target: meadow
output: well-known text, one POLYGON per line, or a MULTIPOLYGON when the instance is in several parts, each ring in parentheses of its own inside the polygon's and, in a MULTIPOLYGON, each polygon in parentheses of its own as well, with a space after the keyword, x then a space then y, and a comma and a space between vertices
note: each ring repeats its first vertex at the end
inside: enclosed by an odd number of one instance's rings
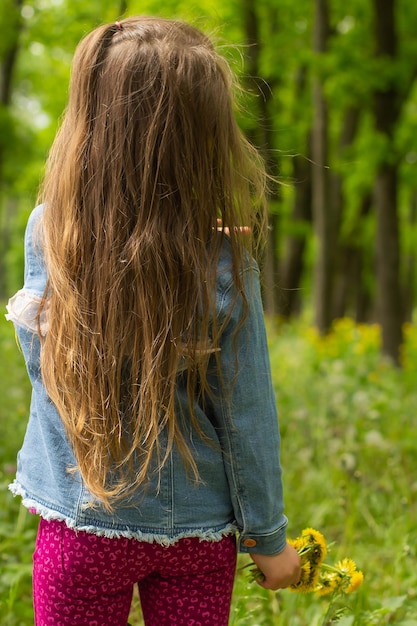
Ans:
MULTIPOLYGON (((364 573, 364 582, 357 592, 336 599, 337 611, 330 620, 325 618, 330 599, 288 591, 267 592, 248 580, 247 571, 238 569, 230 622, 231 626, 322 626, 337 623, 341 626, 361 626, 393 624, 400 626, 417 625, 417 576, 416 557, 417 435, 416 431, 417 385, 417 327, 406 326, 401 371, 380 356, 380 332, 377 325, 357 326, 349 318, 336 321, 329 337, 321 338, 307 322, 301 321, 269 331, 271 359, 280 417, 287 514, 289 518, 289 536, 295 537, 306 527, 316 528, 324 534, 330 546, 329 562, 350 556, 364 573)), ((31 603, 31 562, 37 519, 23 509, 6 489, 15 472, 15 457, 23 437, 28 413, 29 393, 22 357, 17 349, 11 324, 0 323, 0 623, 4 626, 28 626, 33 623, 31 603)), ((135 600, 129 622, 136 626, 142 625, 138 604, 135 600)), ((248 562, 247 556, 239 558, 239 569, 248 562)))

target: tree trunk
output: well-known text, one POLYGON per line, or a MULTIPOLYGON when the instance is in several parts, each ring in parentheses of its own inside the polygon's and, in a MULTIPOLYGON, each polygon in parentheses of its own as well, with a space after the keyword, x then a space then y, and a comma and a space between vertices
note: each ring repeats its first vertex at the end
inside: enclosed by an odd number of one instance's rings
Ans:
POLYGON ((287 236, 285 262, 281 265, 280 278, 280 288, 282 293, 280 299, 280 314, 287 318, 291 317, 300 312, 301 305, 300 296, 300 284, 304 269, 304 256, 307 240, 307 231, 305 227, 311 220, 311 164, 310 159, 297 155, 293 159, 293 175, 295 183, 295 194, 291 221, 294 226, 300 226, 297 233, 287 236))
MULTIPOLYGON (((328 161, 328 112, 324 92, 323 83, 319 75, 315 75, 313 86, 313 104, 314 114, 312 140, 312 158, 313 162, 312 179, 312 196, 313 218, 317 249, 314 283, 315 316, 318 329, 321 334, 325 334, 329 330, 332 319, 333 269, 334 234, 333 221, 331 212, 328 161)), ((326 52, 329 33, 329 20, 327 0, 315 0, 315 13, 313 49, 318 56, 326 52)))
MULTIPOLYGON (((372 194, 366 194, 361 201, 356 224, 348 239, 341 247, 339 254, 340 264, 334 292, 334 317, 342 317, 347 314, 351 314, 358 323, 364 323, 372 320, 372 300, 368 285, 367 275, 371 272, 368 265, 370 255, 369 250, 365 249, 361 243, 361 236, 360 231, 363 225, 363 220, 369 215, 372 205, 372 194)), ((375 257, 372 251, 372 264, 375 257)))
MULTIPOLYGON (((0 109, 5 112, 3 123, 7 115, 11 103, 12 83, 13 74, 19 48, 19 40, 22 23, 21 11, 23 0, 14 0, 11 2, 9 18, 7 24, 2 24, 3 29, 7 29, 7 44, 0 59, 0 109)), ((5 186, 4 175, 4 165, 6 146, 4 137, 4 133, 0 133, 0 298, 3 299, 7 296, 7 280, 6 255, 11 235, 10 230, 10 223, 4 207, 4 191, 5 186)))
MULTIPOLYGON (((376 247, 377 291, 377 304, 378 316, 382 329, 382 351, 399 365, 399 353, 403 338, 402 332, 403 314, 400 280, 400 254, 399 225, 397 201, 398 171, 397 159, 395 157, 393 137, 399 114, 400 95, 392 83, 374 91, 374 114, 376 130, 386 138, 387 148, 376 173, 374 189, 374 199, 377 222, 376 247)), ((395 60, 397 53, 397 46, 395 16, 395 0, 373 0, 374 4, 376 47, 376 56, 395 60)))
POLYGON ((268 230, 265 255, 262 267, 262 286, 263 302, 265 313, 272 318, 276 317, 278 309, 277 266, 276 249, 276 232, 278 225, 278 216, 270 213, 268 221, 268 230))
POLYGON ((382 328, 382 345, 384 353, 393 359, 395 363, 399 365, 399 351, 403 338, 402 334, 403 312, 401 302, 399 247, 399 229, 397 209, 397 165, 387 163, 380 167, 376 177, 374 189, 374 199, 377 217, 376 253, 377 271, 377 297, 378 315, 382 328))
MULTIPOLYGON (((404 293, 403 299, 404 307, 404 319, 408 322, 412 322, 415 292, 416 270, 416 264, 417 260, 414 248, 409 250, 405 259, 405 270, 404 293)), ((417 192, 413 191, 410 202, 409 218, 408 223, 411 232, 415 232, 417 220, 417 192)))
MULTIPOLYGON (((343 317, 347 312, 352 284, 351 278, 360 279, 359 265, 358 264, 361 252, 357 243, 351 237, 349 241, 341 241, 335 253, 332 310, 332 319, 343 317)), ((341 226, 345 199, 342 175, 337 171, 330 174, 330 205, 333 216, 334 240, 337 241, 341 226)), ((357 106, 351 106, 345 112, 338 147, 338 159, 343 160, 345 149, 351 146, 355 138, 358 129, 360 110, 357 106)))
MULTIPOLYGON (((375 306, 375 297, 371 286, 375 287, 374 280, 369 279, 375 277, 375 258, 374 249, 370 246, 362 244, 360 248, 360 278, 354 293, 354 318, 357 323, 368 323, 375 322, 376 317, 375 306)), ((361 241, 361 236, 360 232, 366 218, 370 215, 373 209, 373 193, 370 189, 361 200, 360 217, 357 224, 357 232, 352 234, 356 241, 361 241)))
MULTIPOLYGON (((304 258, 310 227, 312 221, 311 204, 311 129, 307 132, 306 147, 306 157, 299 154, 294 155, 292 160, 294 188, 294 199, 292 210, 291 222, 293 226, 293 232, 288 235, 285 242, 285 254, 280 269, 280 290, 279 307, 280 315, 288 319, 300 312, 302 304, 300 285, 304 269, 304 258)), ((306 65, 302 65, 298 70, 295 83, 295 98, 298 103, 304 100, 308 85, 306 65)), ((299 113, 298 108, 294 106, 292 123, 297 124, 299 113)))
MULTIPOLYGON (((273 88, 277 86, 278 80, 273 85, 262 78, 259 66, 259 56, 262 44, 259 33, 259 20, 256 10, 256 0, 242 0, 242 10, 246 39, 248 44, 246 69, 249 78, 248 84, 251 89, 255 88, 258 97, 258 117, 260 122, 249 138, 261 151, 265 160, 268 173, 276 178, 278 169, 278 164, 274 149, 274 135, 273 120, 270 111, 270 104, 273 88)), ((272 317, 276 317, 278 310, 278 270, 277 239, 279 216, 273 212, 269 214, 269 226, 267 244, 263 266, 263 295, 265 312, 272 317)), ((274 8, 269 25, 272 32, 276 26, 275 22, 276 12, 274 8)), ((275 188, 271 190, 270 199, 275 201, 278 197, 277 184, 275 188)))

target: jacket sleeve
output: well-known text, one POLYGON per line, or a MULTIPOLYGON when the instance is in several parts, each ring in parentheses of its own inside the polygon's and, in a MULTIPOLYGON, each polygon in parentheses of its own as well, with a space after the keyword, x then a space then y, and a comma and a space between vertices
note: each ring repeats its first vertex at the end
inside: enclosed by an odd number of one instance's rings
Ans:
MULTIPOLYGON (((42 206, 40 205, 33 210, 29 218, 25 234, 25 252, 24 285, 9 301, 7 305, 7 310, 6 319, 10 320, 17 326, 36 334, 39 330, 37 317, 40 303, 41 303, 47 280, 45 264, 41 247, 39 243, 40 233, 39 221, 42 214, 42 206)), ((45 334, 47 330, 47 323, 45 310, 41 313, 40 320, 40 328, 41 334, 45 334)))
POLYGON ((224 315, 234 300, 233 307, 221 340, 221 376, 213 380, 214 390, 213 404, 216 424, 224 454, 224 459, 236 521, 240 532, 239 551, 266 554, 280 553, 285 547, 287 520, 283 512, 283 496, 279 448, 280 440, 276 402, 272 385, 270 365, 257 265, 254 263, 243 272, 244 289, 249 307, 245 318, 242 299, 234 297, 233 282, 222 296, 219 314, 224 315))

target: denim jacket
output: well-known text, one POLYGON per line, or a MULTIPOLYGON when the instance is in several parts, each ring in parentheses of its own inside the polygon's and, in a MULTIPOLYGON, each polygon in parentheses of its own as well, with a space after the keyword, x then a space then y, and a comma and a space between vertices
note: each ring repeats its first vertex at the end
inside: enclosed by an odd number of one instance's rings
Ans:
MULTIPOLYGON (((168 545, 183 537, 193 536, 215 541, 227 534, 239 532, 239 551, 266 554, 278 553, 285 548, 287 520, 283 513, 278 421, 274 396, 259 285, 259 271, 254 261, 242 273, 249 306, 248 314, 235 340, 232 333, 242 318, 242 303, 235 295, 231 271, 230 244, 225 240, 218 265, 216 313, 221 322, 235 299, 230 319, 221 337, 220 356, 225 388, 231 389, 229 402, 216 392, 204 412, 196 403, 195 410, 201 428, 214 445, 190 431, 188 437, 199 472, 198 482, 188 476, 178 451, 174 448, 160 474, 155 470, 144 489, 140 489, 109 513, 97 502, 91 507, 91 498, 79 474, 67 470, 77 465, 60 418, 43 385, 40 368, 40 341, 38 332, 47 333, 46 315, 37 325, 36 312, 46 284, 47 276, 41 248, 36 242, 34 227, 43 214, 41 205, 31 213, 25 235, 25 270, 24 287, 9 301, 7 318, 15 324, 32 386, 30 414, 24 441, 18 456, 17 475, 10 488, 14 494, 22 496, 23 504, 47 519, 63 520, 71 528, 110 537, 123 536, 168 545)), ((185 416, 187 411, 186 391, 179 386, 177 399, 185 416)), ((220 387, 214 374, 210 380, 213 390, 220 387)))

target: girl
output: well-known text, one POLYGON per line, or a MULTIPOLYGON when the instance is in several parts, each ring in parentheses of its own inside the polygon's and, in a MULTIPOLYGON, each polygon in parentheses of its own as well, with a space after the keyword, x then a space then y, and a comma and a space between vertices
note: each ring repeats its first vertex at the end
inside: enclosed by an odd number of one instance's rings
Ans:
POLYGON ((80 43, 74 59, 68 108, 52 148, 41 195, 42 203, 30 216, 25 238, 25 284, 9 303, 8 316, 16 325, 33 388, 30 417, 11 492, 22 496, 24 505, 41 516, 34 558, 33 590, 36 625, 127 625, 134 583, 138 583, 145 625, 158 626, 177 624, 227 625, 236 561, 236 533, 239 551, 249 553, 265 576, 262 586, 273 590, 297 582, 301 571, 297 553, 286 543, 279 455, 278 423, 271 381, 257 266, 250 253, 252 233, 260 233, 263 225, 265 172, 256 153, 239 132, 233 114, 232 79, 228 66, 201 32, 182 22, 140 17, 97 28, 80 43), (249 234, 242 235, 236 224, 251 225, 249 234))

